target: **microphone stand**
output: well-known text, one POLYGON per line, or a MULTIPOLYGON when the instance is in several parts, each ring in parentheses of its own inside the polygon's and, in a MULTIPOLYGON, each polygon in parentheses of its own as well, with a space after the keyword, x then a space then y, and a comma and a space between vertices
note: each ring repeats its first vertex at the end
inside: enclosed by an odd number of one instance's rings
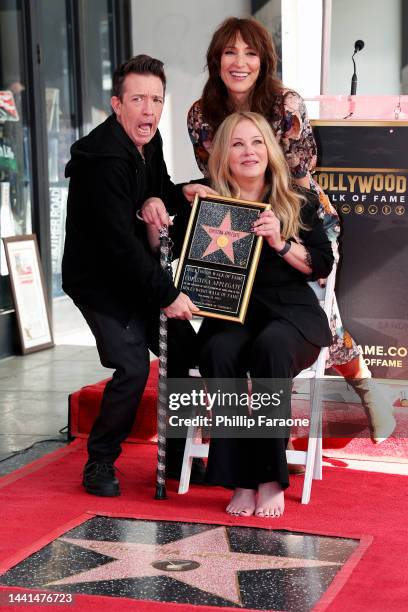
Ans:
POLYGON ((357 52, 357 50, 355 50, 351 58, 353 62, 354 70, 351 81, 351 88, 350 95, 356 95, 357 87, 357 81, 356 66, 354 58, 357 52))
POLYGON ((356 65, 354 57, 359 49, 355 49, 354 54, 353 52, 352 58, 354 70, 351 81, 351 87, 350 94, 348 99, 349 105, 349 110, 348 114, 343 119, 347 119, 353 116, 355 108, 355 102, 352 96, 356 96, 357 86, 357 82, 356 65))

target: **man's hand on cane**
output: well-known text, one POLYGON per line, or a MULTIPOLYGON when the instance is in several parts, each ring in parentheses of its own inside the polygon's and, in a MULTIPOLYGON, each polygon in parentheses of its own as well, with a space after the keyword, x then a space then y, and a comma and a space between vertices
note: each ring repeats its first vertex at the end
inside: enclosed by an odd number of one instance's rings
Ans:
MULTIPOLYGON (((159 247, 159 231, 163 228, 173 224, 169 216, 162 200, 156 197, 151 197, 145 201, 139 212, 142 219, 147 225, 149 242, 154 251, 159 247)), ((198 312, 199 308, 194 304, 186 294, 180 293, 176 299, 168 306, 162 309, 168 318, 186 320, 191 320, 194 313, 198 312)), ((197 192, 195 188, 201 188, 199 191, 204 195, 209 188, 198 185, 191 185, 192 189, 187 191, 191 194, 197 192)))
POLYGON ((140 210, 140 214, 144 222, 149 225, 154 225, 158 231, 164 226, 169 226, 173 224, 173 223, 169 216, 166 208, 163 202, 160 198, 155 197, 151 197, 146 200, 140 210))

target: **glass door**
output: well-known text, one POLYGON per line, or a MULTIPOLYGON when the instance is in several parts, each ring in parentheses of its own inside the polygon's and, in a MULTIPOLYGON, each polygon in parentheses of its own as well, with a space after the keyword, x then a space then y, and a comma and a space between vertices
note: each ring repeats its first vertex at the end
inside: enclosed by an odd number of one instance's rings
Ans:
POLYGON ((81 70, 83 114, 83 132, 87 133, 107 118, 111 111, 110 103, 112 83, 112 75, 115 67, 114 50, 114 17, 112 11, 113 3, 109 0, 85 0, 79 4, 79 20, 84 34, 81 38, 80 48, 81 58, 81 70))
MULTIPOLYGON (((110 112, 111 76, 115 66, 130 55, 129 20, 130 0, 11 0, 0 0, 0 237, 36 233, 39 243, 47 290, 62 306, 67 302, 61 288, 61 263, 65 234, 65 223, 68 182, 64 176, 65 166, 70 156, 70 146, 108 116, 110 112)), ((13 302, 3 246, 0 242, 0 356, 11 354, 17 345, 13 302)))
MULTIPOLYGON (((23 44, 24 36, 21 2, 14 0, 0 0, 0 238, 32 233, 30 146, 30 138, 27 97, 28 91, 27 68, 25 64, 23 44)), ((14 308, 12 298, 3 244, 1 241, 0 252, 0 314, 14 308)))
POLYGON ((40 25, 42 36, 42 59, 45 93, 48 155, 51 256, 52 278, 52 297, 63 295, 61 287, 61 266, 65 234, 65 223, 68 182, 64 176, 64 169, 70 154, 70 146, 78 137, 78 120, 75 102, 73 48, 71 19, 66 0, 40 0, 40 25))
POLYGON ((65 235, 65 223, 68 183, 64 176, 65 166, 70 157, 70 146, 81 135, 87 133, 106 118, 110 112, 111 78, 113 67, 113 17, 110 10, 110 2, 103 0, 82 0, 75 4, 75 14, 71 11, 73 4, 67 0, 40 0, 40 15, 42 38, 42 58, 47 116, 47 133, 49 184, 52 279, 52 297, 64 296, 61 286, 61 265, 65 235), (78 47, 74 50, 74 36, 78 42, 78 47))

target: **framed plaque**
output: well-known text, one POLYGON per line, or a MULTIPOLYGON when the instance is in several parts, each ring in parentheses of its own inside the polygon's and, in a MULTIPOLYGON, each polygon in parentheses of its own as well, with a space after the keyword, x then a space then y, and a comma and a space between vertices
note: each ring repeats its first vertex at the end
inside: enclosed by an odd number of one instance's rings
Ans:
POLYGON ((23 354, 29 353, 54 346, 51 324, 37 242, 36 236, 32 234, 3 238, 15 307, 23 354))
POLYGON ((258 237, 251 232, 252 224, 263 210, 268 209, 270 205, 219 196, 209 196, 202 198, 196 196, 192 209, 176 274, 175 285, 192 300, 199 309, 198 315, 240 322, 244 321, 263 241, 262 237, 258 237))

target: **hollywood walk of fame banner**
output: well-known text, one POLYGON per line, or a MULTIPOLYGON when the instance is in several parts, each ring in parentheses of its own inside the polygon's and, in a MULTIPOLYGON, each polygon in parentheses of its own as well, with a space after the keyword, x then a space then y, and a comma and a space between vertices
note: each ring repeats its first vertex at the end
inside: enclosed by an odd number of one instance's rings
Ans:
POLYGON ((314 177, 324 190, 339 213, 342 227, 340 246, 341 258, 337 276, 336 293, 344 326, 361 346, 365 361, 376 378, 408 379, 408 286, 406 280, 408 253, 408 224, 407 211, 408 181, 408 122, 388 121, 316 120, 312 122, 319 153, 318 163, 314 177))
POLYGON ((201 198, 196 196, 192 209, 175 279, 176 286, 187 295, 199 308, 198 315, 240 322, 244 321, 262 245, 262 238, 254 235, 251 231, 253 222, 258 218, 261 211, 267 209, 269 205, 219 196, 201 198))

